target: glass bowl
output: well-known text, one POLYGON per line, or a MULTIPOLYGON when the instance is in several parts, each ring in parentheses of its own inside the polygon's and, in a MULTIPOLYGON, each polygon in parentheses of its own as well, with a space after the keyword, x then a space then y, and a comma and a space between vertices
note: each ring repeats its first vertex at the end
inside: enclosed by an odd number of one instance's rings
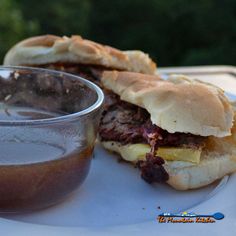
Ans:
POLYGON ((0 67, 0 188, 0 212, 5 212, 9 213, 27 211, 48 207, 61 201, 79 187, 84 180, 88 173, 96 137, 104 96, 100 88, 91 82, 70 74, 49 70, 24 67, 0 67))

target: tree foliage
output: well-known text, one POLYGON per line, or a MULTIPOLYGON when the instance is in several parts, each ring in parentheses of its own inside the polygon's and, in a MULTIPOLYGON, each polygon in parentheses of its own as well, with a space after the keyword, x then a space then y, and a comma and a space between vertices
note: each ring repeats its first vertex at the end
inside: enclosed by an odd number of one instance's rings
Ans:
POLYGON ((8 49, 14 44, 18 41, 24 39, 22 38, 27 37, 30 35, 36 34, 38 30, 37 26, 37 22, 31 21, 25 21, 21 11, 17 6, 12 0, 0 0, 0 52, 0 56, 2 59, 8 49))
POLYGON ((61 35, 81 34, 82 36, 123 49, 141 49, 148 53, 162 66, 196 65, 211 64, 230 64, 235 65, 236 53, 236 0, 151 0, 147 1, 143 0, 116 0, 112 1, 104 0, 22 0, 17 2, 16 0, 0 0, 0 56, 3 57, 5 52, 9 47, 20 39, 30 35, 51 33, 61 35))

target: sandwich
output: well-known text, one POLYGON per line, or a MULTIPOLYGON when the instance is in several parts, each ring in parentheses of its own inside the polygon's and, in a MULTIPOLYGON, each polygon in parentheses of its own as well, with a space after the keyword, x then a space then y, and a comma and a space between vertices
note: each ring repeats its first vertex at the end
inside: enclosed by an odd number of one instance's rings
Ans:
POLYGON ((96 83, 96 84, 100 85, 100 79, 101 75, 104 70, 109 70, 128 71, 149 74, 155 74, 156 69, 156 65, 147 54, 137 50, 123 51, 85 39, 78 35, 69 37, 61 37, 53 35, 45 35, 41 36, 33 37, 24 40, 18 43, 9 50, 5 56, 4 61, 4 65, 25 66, 38 67, 57 70, 75 74, 96 83))
POLYGON ((182 75, 172 75, 166 81, 157 76, 130 72, 110 71, 104 71, 101 80, 102 86, 108 91, 107 95, 112 97, 113 102, 105 106, 99 129, 99 139, 104 147, 109 151, 117 153, 126 161, 140 169, 142 178, 149 183, 157 182, 162 183, 167 183, 178 190, 194 189, 205 186, 227 175, 236 171, 236 126, 234 122, 234 109, 221 89, 212 85, 190 79, 182 75))

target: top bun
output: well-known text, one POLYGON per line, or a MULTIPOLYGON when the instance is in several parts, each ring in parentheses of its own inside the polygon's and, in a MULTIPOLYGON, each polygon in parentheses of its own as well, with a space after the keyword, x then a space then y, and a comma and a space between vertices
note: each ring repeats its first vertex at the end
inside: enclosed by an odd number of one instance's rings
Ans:
POLYGON ((137 73, 110 71, 104 71, 102 78, 102 83, 104 87, 111 90, 120 96, 121 100, 126 101, 144 108, 149 112, 152 122, 163 129, 167 130, 170 133, 181 132, 186 133, 190 133, 203 136, 208 136, 212 135, 217 137, 230 136, 233 123, 233 108, 221 89, 209 84, 197 81, 193 81, 182 75, 173 75, 167 80, 162 80, 157 76, 145 75, 137 73))
POLYGON ((151 60, 149 56, 141 51, 121 51, 112 47, 96 43, 92 41, 84 39, 80 36, 62 37, 51 35, 44 35, 26 39, 13 46, 7 53, 4 59, 4 65, 39 65, 53 63, 65 63, 88 64, 104 66, 105 67, 120 70, 124 70, 149 74, 154 74, 156 70, 156 64, 151 60))

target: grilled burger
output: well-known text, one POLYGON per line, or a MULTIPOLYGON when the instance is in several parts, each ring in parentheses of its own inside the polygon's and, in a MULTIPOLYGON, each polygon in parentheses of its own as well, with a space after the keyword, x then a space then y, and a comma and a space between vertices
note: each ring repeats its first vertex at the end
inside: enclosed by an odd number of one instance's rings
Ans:
POLYGON ((149 56, 141 51, 134 50, 130 51, 123 51, 82 38, 81 36, 61 37, 53 35, 44 35, 42 36, 32 37, 20 42, 11 48, 7 53, 4 59, 4 65, 27 66, 33 66, 64 71, 70 73, 76 74, 97 84, 100 85, 100 79, 101 75, 104 70, 114 70, 138 72, 148 74, 154 74, 156 70, 156 64, 151 60, 149 56))
POLYGON ((157 76, 147 75, 136 73, 112 71, 104 72, 101 80, 102 86, 106 89, 109 103, 105 105, 105 110, 100 125, 99 138, 105 148, 109 150, 120 154, 123 159, 132 163, 140 169, 142 178, 150 183, 155 182, 166 182, 175 188, 181 190, 193 189, 207 185, 229 173, 236 171, 236 129, 233 125, 234 113, 231 105, 221 89, 211 85, 200 82, 189 80, 187 77, 174 75, 167 80, 163 80, 157 76))

